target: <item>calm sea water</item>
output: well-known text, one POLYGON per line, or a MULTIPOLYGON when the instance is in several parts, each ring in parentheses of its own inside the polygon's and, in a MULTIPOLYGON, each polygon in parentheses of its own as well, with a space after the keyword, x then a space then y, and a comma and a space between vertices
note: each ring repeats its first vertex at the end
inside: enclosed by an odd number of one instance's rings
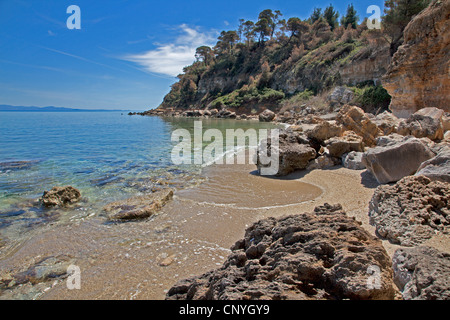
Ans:
MULTIPOLYGON (((0 251, 4 242, 21 236, 49 222, 84 218, 100 214, 102 206, 110 202, 151 192, 169 181, 173 186, 181 188, 194 185, 201 180, 200 172, 201 168, 197 166, 174 166, 170 158, 172 149, 171 134, 174 129, 183 128, 192 131, 194 127, 194 119, 165 119, 153 117, 128 116, 119 112, 97 113, 28 113, 0 112, 0 251), (36 202, 43 192, 57 186, 70 185, 80 190, 84 201, 74 209, 51 211, 42 209, 36 202)), ((269 128, 273 125, 246 121, 220 120, 203 120, 203 129, 214 128, 223 131, 230 128, 269 128)))

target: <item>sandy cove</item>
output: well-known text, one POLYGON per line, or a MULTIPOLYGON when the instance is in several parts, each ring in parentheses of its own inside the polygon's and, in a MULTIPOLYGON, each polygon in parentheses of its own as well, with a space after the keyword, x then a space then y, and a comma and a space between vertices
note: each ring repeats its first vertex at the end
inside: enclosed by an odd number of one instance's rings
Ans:
MULTIPOLYGON (((247 227, 260 219, 309 212, 319 205, 340 203, 348 215, 361 222, 363 227, 373 234, 375 228, 369 225, 368 204, 378 183, 364 171, 354 171, 339 166, 326 170, 300 171, 283 178, 275 179, 259 176, 254 173, 255 166, 217 166, 204 169, 208 180, 197 187, 176 192, 175 197, 159 214, 147 220, 118 224, 105 223, 105 218, 101 216, 74 224, 51 227, 26 242, 8 257, 0 262, 0 275, 11 270, 21 270, 47 257, 63 257, 81 268, 81 290, 68 290, 64 278, 58 281, 39 283, 33 287, 29 284, 25 284, 3 295, 2 298, 79 299, 164 299, 166 292, 176 281, 206 272, 221 266, 229 253, 229 248, 242 237, 247 227)), ((428 244, 443 249, 448 245, 448 239, 435 239, 428 244)), ((390 256, 398 247, 383 240, 386 249, 390 256)))

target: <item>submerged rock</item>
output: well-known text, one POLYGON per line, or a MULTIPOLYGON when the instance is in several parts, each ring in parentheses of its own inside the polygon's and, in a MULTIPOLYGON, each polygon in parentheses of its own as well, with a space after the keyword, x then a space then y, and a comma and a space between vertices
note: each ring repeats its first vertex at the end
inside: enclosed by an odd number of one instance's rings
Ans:
POLYGON ((54 187, 49 191, 45 191, 42 198, 40 200, 43 205, 47 207, 53 207, 57 206, 62 207, 78 202, 81 198, 81 194, 80 191, 70 186, 63 187, 54 187))
POLYGON ((268 218, 255 223, 246 230, 245 238, 237 242, 232 248, 232 253, 221 268, 190 279, 180 281, 171 288, 167 294, 166 299, 173 300, 227 300, 290 299, 294 300, 313 299, 393 299, 395 291, 392 280, 391 260, 379 240, 364 230, 359 223, 345 215, 340 205, 333 206, 326 204, 313 212, 279 218, 268 218), (376 274, 376 282, 373 276, 374 269, 376 274))
POLYGON ((402 292, 402 295, 405 300, 450 300, 450 255, 429 247, 416 247, 414 248, 403 248, 396 251, 392 259, 394 274, 394 280, 396 284, 402 292))
POLYGON ((432 180, 423 176, 410 176, 404 178, 394 185, 384 185, 377 188, 369 204, 369 211, 370 223, 375 226, 378 234, 382 237, 396 244, 407 246, 411 246, 418 245, 429 239, 438 232, 448 233, 450 224, 450 184, 432 180))
POLYGON ((30 300, 34 299, 43 293, 49 286, 57 280, 65 279, 68 275, 68 269, 76 260, 70 256, 62 255, 50 256, 34 261, 29 264, 24 265, 22 269, 17 271, 11 270, 0 270, 0 299, 14 300, 23 299, 30 300))
POLYGON ((31 160, 27 161, 12 161, 0 162, 0 171, 7 171, 11 170, 11 171, 28 169, 32 167, 32 166, 40 161, 37 160, 31 160))
POLYGON ((160 210, 172 199, 174 194, 172 189, 165 189, 148 195, 130 198, 125 200, 111 203, 105 206, 103 209, 107 214, 109 220, 127 220, 144 219, 156 214, 160 210))

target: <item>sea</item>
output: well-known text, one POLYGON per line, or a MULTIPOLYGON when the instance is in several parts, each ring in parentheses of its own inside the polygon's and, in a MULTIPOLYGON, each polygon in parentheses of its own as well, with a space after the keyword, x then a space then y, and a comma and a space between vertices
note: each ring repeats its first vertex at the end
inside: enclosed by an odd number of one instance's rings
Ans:
MULTIPOLYGON (((205 166, 190 164, 174 165, 170 155, 175 144, 171 139, 172 133, 177 129, 194 130, 194 122, 200 119, 130 116, 121 112, 0 112, 0 255, 37 232, 44 226, 51 224, 66 223, 102 215, 102 208, 108 203, 154 192, 168 186, 177 189, 182 189, 197 186, 206 178, 201 174, 205 166), (56 210, 43 208, 38 201, 45 191, 57 186, 70 186, 80 189, 82 200, 75 206, 56 210)), ((217 129, 223 132, 228 129, 273 128, 273 124, 266 124, 255 121, 243 121, 216 119, 202 119, 203 130, 217 129)))

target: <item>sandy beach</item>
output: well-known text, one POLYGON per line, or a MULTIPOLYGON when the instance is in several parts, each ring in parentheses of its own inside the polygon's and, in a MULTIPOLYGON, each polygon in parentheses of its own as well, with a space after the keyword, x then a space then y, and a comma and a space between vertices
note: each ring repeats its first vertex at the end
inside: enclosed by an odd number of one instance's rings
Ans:
MULTIPOLYGON (((27 241, 2 261, 0 272, 4 273, 10 270, 22 270, 47 257, 61 259, 79 266, 81 271, 81 290, 68 290, 65 280, 37 284, 32 288, 30 283, 20 286, 10 293, 18 297, 46 299, 164 299, 167 291, 176 281, 206 272, 221 266, 230 252, 229 248, 244 235, 246 227, 259 220, 270 216, 277 217, 311 211, 317 206, 327 203, 333 204, 340 203, 348 215, 361 222, 363 227, 373 234, 374 229, 369 223, 368 204, 377 185, 376 181, 364 171, 357 171, 336 167, 326 170, 300 171, 283 178, 275 179, 256 175, 252 165, 208 167, 203 171, 208 180, 197 187, 176 192, 174 199, 158 214, 145 221, 116 224, 109 223, 101 216, 73 224, 50 227, 27 241)), ((385 248, 391 254, 397 247, 384 241, 385 248)))

